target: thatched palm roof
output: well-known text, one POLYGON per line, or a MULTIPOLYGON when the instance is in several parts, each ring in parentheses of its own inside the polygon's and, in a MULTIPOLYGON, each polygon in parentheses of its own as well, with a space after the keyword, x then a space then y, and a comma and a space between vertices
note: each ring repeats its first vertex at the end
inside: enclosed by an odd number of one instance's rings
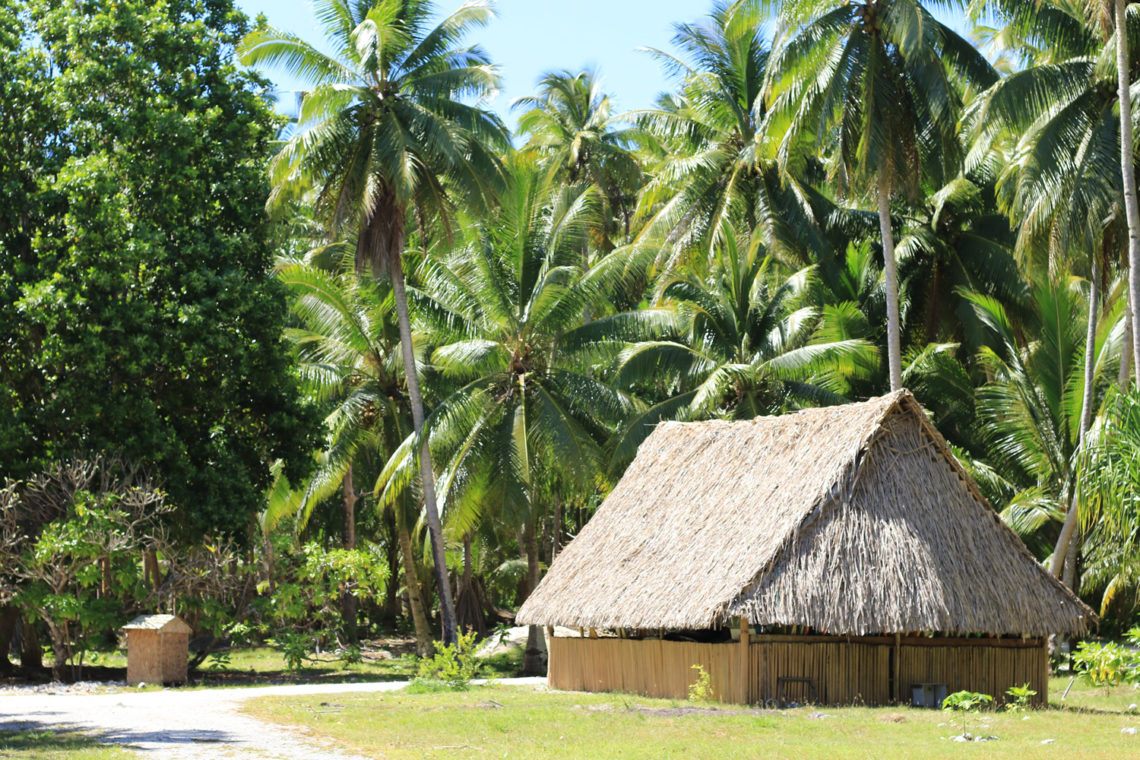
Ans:
POLYGON ((709 628, 740 614, 763 625, 807 625, 826 633, 853 635, 923 631, 1032 635, 1083 632, 1093 613, 1041 566, 986 502, 910 393, 902 391, 865 402, 739 422, 664 423, 647 438, 625 475, 580 534, 562 552, 517 616, 520 623, 607 628, 709 628))

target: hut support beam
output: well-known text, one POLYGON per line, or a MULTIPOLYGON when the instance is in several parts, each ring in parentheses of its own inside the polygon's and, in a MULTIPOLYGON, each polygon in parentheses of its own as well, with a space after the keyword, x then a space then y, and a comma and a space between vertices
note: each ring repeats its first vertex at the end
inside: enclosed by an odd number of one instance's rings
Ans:
POLYGON ((893 699, 896 704, 901 702, 901 686, 900 682, 901 664, 901 633, 895 633, 894 654, 892 666, 893 699))
POLYGON ((740 620, 740 662, 738 670, 738 703, 747 704, 749 700, 749 683, 751 671, 750 664, 750 653, 749 630, 750 626, 747 616, 741 615, 740 620))

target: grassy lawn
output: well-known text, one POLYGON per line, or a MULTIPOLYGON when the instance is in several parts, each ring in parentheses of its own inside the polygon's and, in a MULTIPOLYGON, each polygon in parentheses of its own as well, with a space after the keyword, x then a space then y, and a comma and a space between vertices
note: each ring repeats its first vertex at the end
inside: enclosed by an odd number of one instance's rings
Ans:
POLYGON ((67 760, 125 760, 134 756, 124 749, 100 744, 84 734, 72 732, 34 731, 20 731, 16 732, 0 731, 0 758, 18 758, 30 760, 54 760, 58 758, 67 758, 67 760))
MULTIPOLYGON (((1000 737, 995 741, 965 744, 947 738, 960 733, 960 718, 937 711, 902 708, 801 708, 768 713, 714 705, 695 710, 687 703, 621 695, 546 692, 541 689, 490 685, 461 692, 260 699, 247 704, 246 711, 263 720, 304 727, 311 736, 330 737, 338 747, 376 758, 448 758, 635 759, 808 758, 1061 758, 1065 759, 1140 757, 1140 735, 1122 735, 1121 728, 1140 727, 1140 716, 1126 712, 1129 704, 1140 699, 1140 692, 1122 686, 1107 696, 1077 683, 1063 706, 1020 714, 991 712, 969 716, 969 732, 1000 737)), ((1058 699, 1069 679, 1053 679, 1051 695, 1058 699)))
MULTIPOLYGON (((362 663, 346 664, 333 653, 316 654, 298 671, 289 671, 279 651, 269 647, 257 647, 231 651, 225 659, 208 658, 196 673, 191 674, 191 686, 254 686, 277 682, 302 683, 323 683, 366 682, 408 680, 415 675, 416 659, 411 655, 396 655, 388 659, 380 659, 376 653, 366 651, 362 663)), ((515 649, 483 660, 480 677, 507 677, 517 675, 521 669, 522 649, 515 649)), ((86 665, 105 668, 126 668, 126 656, 123 652, 99 653, 88 659, 86 665)))

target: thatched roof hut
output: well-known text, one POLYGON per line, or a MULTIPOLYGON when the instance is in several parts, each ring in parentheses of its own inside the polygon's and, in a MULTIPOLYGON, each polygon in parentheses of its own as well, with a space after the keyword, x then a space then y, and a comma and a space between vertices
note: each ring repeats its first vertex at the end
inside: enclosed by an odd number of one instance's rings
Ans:
POLYGON ((664 423, 645 441, 623 478, 575 540, 564 549, 516 617, 521 623, 616 629, 706 629, 740 616, 755 625, 806 626, 826 634, 856 636, 902 632, 978 633, 1029 636, 1084 632, 1093 612, 1041 567, 987 503, 909 391, 901 391, 865 402, 738 422, 664 423))

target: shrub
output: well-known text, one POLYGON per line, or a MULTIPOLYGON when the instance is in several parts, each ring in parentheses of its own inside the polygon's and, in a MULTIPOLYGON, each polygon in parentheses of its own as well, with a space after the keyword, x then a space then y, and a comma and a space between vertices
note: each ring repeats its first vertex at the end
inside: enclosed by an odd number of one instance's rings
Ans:
POLYGON ((422 687, 432 684, 439 684, 455 690, 466 690, 478 672, 479 663, 475 654, 476 646, 476 634, 472 632, 459 634, 456 644, 445 646, 437 644, 435 653, 432 657, 421 658, 417 665, 415 681, 422 687))
POLYGON ((1073 661, 1079 673, 1091 685, 1105 688, 1106 695, 1110 687, 1118 685, 1129 676, 1134 665, 1132 653, 1117 643, 1085 642, 1079 643, 1073 656, 1073 661))
POLYGON ((280 652, 288 669, 294 672, 299 671, 310 658, 309 653, 313 647, 313 637, 306 634, 287 632, 281 632, 271 640, 272 645, 280 652))
POLYGON ((690 684, 688 692, 688 700, 691 702, 707 702, 712 700, 712 691, 711 676, 700 664, 693 664, 690 669, 696 671, 697 675, 695 682, 690 684))

